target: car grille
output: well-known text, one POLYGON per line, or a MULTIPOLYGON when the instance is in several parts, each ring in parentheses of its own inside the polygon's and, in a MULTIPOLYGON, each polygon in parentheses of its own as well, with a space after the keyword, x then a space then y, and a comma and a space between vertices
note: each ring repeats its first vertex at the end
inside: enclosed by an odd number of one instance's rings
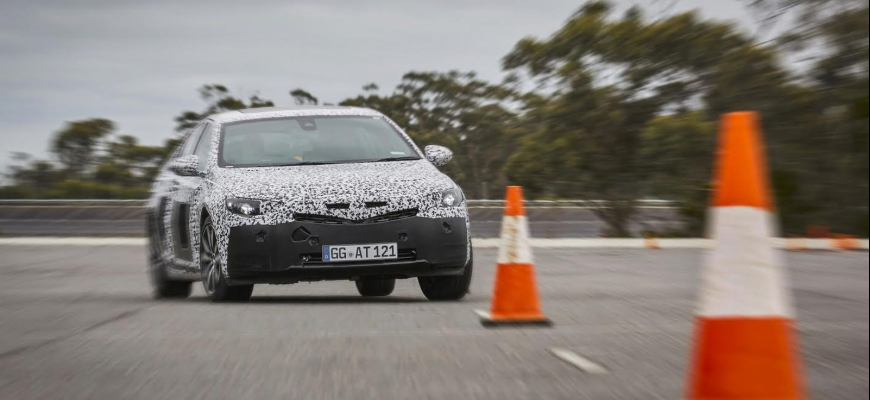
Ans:
POLYGON ((336 262, 323 262, 322 257, 322 253, 305 253, 300 255, 300 264, 305 265, 338 265, 336 264, 351 266, 355 264, 387 263, 413 261, 417 259, 417 254, 415 249, 399 249, 397 255, 397 259, 373 260, 358 261, 336 262))
POLYGON ((413 217, 417 215, 418 209, 414 208, 412 209, 400 210, 375 216, 367 219, 357 220, 348 219, 334 216, 317 214, 294 213, 294 220, 301 222, 306 222, 322 224, 331 224, 335 225, 342 224, 367 224, 387 222, 413 217))
POLYGON ((348 203, 327 203, 326 205, 327 209, 348 209, 350 208, 350 204, 348 203))
MULTIPOLYGON (((325 205, 327 209, 333 210, 338 209, 349 209, 351 205, 348 203, 326 203, 325 205)), ((387 202, 383 201, 368 201, 364 203, 365 207, 370 208, 375 208, 387 206, 387 202)))

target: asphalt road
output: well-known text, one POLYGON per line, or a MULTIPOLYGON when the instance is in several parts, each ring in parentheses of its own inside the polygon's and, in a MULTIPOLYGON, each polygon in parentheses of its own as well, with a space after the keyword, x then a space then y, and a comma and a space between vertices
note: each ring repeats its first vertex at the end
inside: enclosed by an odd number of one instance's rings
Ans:
MULTIPOLYGON (((142 209, 137 207, 52 207, 0 206, 0 235, 7 236, 144 236, 144 217, 142 209)), ((589 209, 573 208, 527 208, 532 237, 550 238, 598 237, 605 225, 589 209)), ((498 238, 503 210, 494 206, 493 208, 470 208, 473 236, 481 238, 498 238)), ((637 237, 645 227, 660 230, 679 227, 675 209, 661 209, 643 209, 632 229, 637 237)))
MULTIPOLYGON (((0 246, 0 399, 42 399, 331 399, 501 399, 681 399, 701 250, 539 249, 535 253, 543 309, 556 325, 550 329, 484 329, 471 310, 488 306, 494 269, 495 249, 476 250, 476 273, 470 297, 458 303, 426 302, 413 280, 400 281, 393 296, 374 300, 360 298, 351 282, 338 282, 256 287, 251 303, 222 305, 207 303, 198 285, 191 300, 154 302, 149 297, 143 248, 127 246, 0 246), (551 355, 549 348, 567 349, 605 368, 606 374, 591 374, 577 369, 551 355)), ((868 388, 868 253, 816 253, 788 253, 798 313, 804 365, 812 399, 866 399, 868 388)))

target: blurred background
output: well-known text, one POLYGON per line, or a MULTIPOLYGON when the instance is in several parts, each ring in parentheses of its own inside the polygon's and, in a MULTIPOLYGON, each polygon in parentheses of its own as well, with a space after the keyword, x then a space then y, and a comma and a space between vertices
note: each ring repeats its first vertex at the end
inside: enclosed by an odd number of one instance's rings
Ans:
POLYGON ((372 1, 190 2, 43 1, 5 0, 0 7, 0 158, 2 199, 144 199, 152 178, 184 132, 208 114, 241 108, 298 104, 335 104, 378 109, 404 127, 420 145, 441 144, 455 151, 454 161, 444 168, 472 199, 499 199, 505 184, 523 185, 529 199, 603 200, 594 211, 606 236, 632 236, 642 199, 666 199, 677 205, 670 225, 658 233, 667 236, 701 236, 719 114, 747 108, 761 113, 779 216, 785 234, 802 234, 811 224, 866 237, 868 233, 868 5, 866 0, 781 0, 475 1, 414 2, 379 0, 372 1))

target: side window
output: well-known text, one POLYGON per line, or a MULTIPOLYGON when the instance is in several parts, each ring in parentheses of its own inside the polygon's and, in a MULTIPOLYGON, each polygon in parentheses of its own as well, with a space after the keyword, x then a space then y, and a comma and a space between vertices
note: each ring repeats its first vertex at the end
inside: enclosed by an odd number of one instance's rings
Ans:
POLYGON ((174 148, 171 154, 165 159, 163 164, 162 169, 166 168, 172 160, 176 159, 181 156, 190 153, 185 153, 185 152, 189 146, 192 147, 190 144, 191 142, 195 143, 195 138, 198 134, 200 129, 200 125, 197 125, 186 132, 183 136, 178 144, 174 148))
POLYGON ((181 153, 178 155, 182 156, 194 154, 193 153, 196 145, 202 132, 205 125, 201 123, 192 129, 192 131, 185 142, 181 153))
POLYGON ((205 172, 211 147, 212 131, 210 124, 204 124, 204 129, 198 144, 197 145, 194 153, 198 158, 198 171, 205 172))

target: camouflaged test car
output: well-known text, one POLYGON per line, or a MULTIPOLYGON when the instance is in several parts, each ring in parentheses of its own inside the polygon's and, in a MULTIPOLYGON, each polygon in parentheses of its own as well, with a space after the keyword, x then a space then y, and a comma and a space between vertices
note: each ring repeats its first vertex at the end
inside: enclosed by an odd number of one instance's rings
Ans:
POLYGON ((152 281, 156 297, 188 297, 193 282, 201 280, 206 293, 213 301, 244 301, 251 297, 254 284, 280 284, 324 280, 353 280, 362 296, 386 296, 392 292, 397 278, 417 278, 424 295, 431 300, 460 300, 467 292, 472 274, 472 257, 467 209, 461 188, 436 168, 448 162, 453 154, 441 146, 427 146, 423 153, 397 125, 376 110, 348 107, 298 107, 239 110, 209 116, 190 131, 155 180, 147 214, 152 281))

